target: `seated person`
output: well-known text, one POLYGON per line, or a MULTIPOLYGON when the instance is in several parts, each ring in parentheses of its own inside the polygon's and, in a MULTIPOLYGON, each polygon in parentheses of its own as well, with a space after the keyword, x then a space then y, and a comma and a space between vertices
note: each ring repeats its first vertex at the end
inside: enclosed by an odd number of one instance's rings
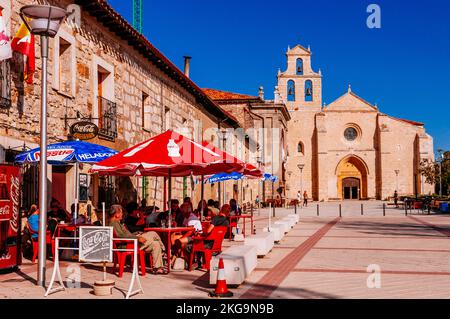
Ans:
POLYGON ((160 207, 154 206, 150 207, 147 207, 146 214, 145 212, 146 217, 145 222, 148 227, 150 227, 155 228, 160 226, 158 217, 160 213, 159 208, 160 207))
POLYGON ((197 208, 195 212, 200 216, 207 217, 209 217, 209 213, 208 206, 206 200, 203 200, 199 201, 197 208))
POLYGON ((227 204, 225 204, 220 211, 218 215, 213 217, 211 223, 215 226, 224 226, 228 227, 230 224, 228 217, 230 213, 231 209, 231 206, 227 204))
POLYGON ((69 223, 72 222, 72 218, 70 214, 64 209, 62 207, 59 201, 53 198, 50 204, 50 210, 47 214, 48 222, 47 229, 51 231, 52 235, 55 232, 57 224, 61 222, 69 223))
MULTIPOLYGON (((171 208, 171 214, 173 224, 175 222, 176 226, 181 226, 184 220, 184 216, 179 207, 179 202, 177 199, 173 199, 168 202, 171 208)), ((159 223, 160 225, 162 220, 168 221, 168 217, 169 211, 164 211, 166 212, 163 212, 158 215, 159 223)))
POLYGON ((210 199, 209 199, 207 203, 208 209, 210 211, 211 217, 217 216, 219 213, 219 209, 217 209, 214 205, 214 200, 210 199))
POLYGON ((230 207, 231 207, 230 216, 238 216, 242 214, 242 211, 240 207, 238 207, 237 202, 235 199, 231 199, 229 203, 230 207))
POLYGON ((77 218, 78 219, 74 220, 75 214, 75 204, 72 204, 71 207, 71 211, 72 221, 73 221, 75 225, 86 224, 87 220, 85 215, 81 214, 80 210, 80 206, 78 202, 77 207, 77 218))
POLYGON ((38 238, 39 224, 39 210, 36 205, 32 205, 29 212, 29 216, 27 221, 27 225, 33 232, 31 236, 32 239, 36 239, 38 238))
POLYGON ((113 205, 109 213, 110 217, 107 225, 113 227, 115 237, 118 238, 137 239, 140 245, 140 249, 148 253, 152 254, 153 261, 154 265, 154 274, 167 274, 167 270, 163 266, 163 261, 162 254, 165 250, 164 245, 161 240, 159 236, 156 232, 136 233, 131 233, 122 223, 123 215, 123 211, 121 205, 113 205))

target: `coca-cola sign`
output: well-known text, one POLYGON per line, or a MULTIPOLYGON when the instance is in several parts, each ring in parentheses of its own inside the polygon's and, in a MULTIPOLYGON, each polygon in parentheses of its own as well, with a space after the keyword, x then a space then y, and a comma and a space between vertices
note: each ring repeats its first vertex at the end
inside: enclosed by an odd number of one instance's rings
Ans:
POLYGON ((112 249, 113 227, 90 227, 80 227, 79 255, 79 260, 83 262, 112 262, 112 249))
POLYGON ((95 138, 98 134, 98 127, 94 123, 86 121, 81 121, 83 122, 77 122, 71 125, 70 130, 70 134, 75 138, 81 140, 87 140, 95 138))

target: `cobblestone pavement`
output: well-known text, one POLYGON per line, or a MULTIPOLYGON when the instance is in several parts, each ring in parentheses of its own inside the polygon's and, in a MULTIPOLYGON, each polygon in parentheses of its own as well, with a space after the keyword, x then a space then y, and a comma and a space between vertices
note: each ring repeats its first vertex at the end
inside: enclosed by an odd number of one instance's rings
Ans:
MULTIPOLYGON (((242 286, 232 289, 235 298, 450 298, 450 215, 426 215, 414 210, 406 216, 404 209, 387 208, 383 217, 383 202, 344 202, 340 203, 319 203, 319 217, 317 217, 317 203, 311 203, 308 208, 297 209, 301 220, 267 256, 258 260, 258 266, 242 286), (368 288, 368 278, 370 287, 377 283, 379 288, 368 288), (339 204, 341 204, 341 217, 339 217, 339 204), (374 272, 380 270, 378 278, 374 272), (364 210, 361 217, 361 203, 364 210)), ((165 276, 146 275, 140 279, 145 292, 131 298, 208 298, 207 292, 213 289, 209 284, 209 274, 199 270, 175 272, 165 276)), ((0 275, 0 298, 44 298, 44 289, 35 285, 37 266, 25 260, 18 272, 0 275)), ((49 295, 49 299, 68 298, 103 298, 92 295, 93 282, 102 279, 101 266, 89 265, 80 265, 82 288, 72 288, 49 295)), ((125 273, 123 278, 118 278, 108 266, 108 279, 115 279, 117 287, 110 298, 123 299, 131 277, 131 272, 125 273)), ((268 208, 254 211, 257 231, 267 226, 271 212, 268 208)), ((62 262, 62 275, 66 279, 79 263, 62 262)), ((293 209, 277 208, 272 221, 293 213, 293 209)), ((49 259, 47 273, 49 280, 53 264, 49 259)), ((225 240, 224 247, 240 244, 225 240)))

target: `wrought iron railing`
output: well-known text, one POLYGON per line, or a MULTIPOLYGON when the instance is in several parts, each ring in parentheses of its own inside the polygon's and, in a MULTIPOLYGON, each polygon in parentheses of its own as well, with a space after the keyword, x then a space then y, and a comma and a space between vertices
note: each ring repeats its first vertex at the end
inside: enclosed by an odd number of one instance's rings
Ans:
POLYGON ((118 136, 117 129, 117 105, 113 102, 106 99, 102 97, 98 97, 98 103, 100 112, 99 121, 99 136, 106 139, 110 140, 114 140, 118 136))

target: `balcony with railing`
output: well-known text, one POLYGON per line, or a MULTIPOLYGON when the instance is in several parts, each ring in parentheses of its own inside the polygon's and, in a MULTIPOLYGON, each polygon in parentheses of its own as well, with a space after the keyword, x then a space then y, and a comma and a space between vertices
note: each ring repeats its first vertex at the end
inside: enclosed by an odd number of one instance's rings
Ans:
POLYGON ((113 102, 106 99, 102 97, 98 97, 99 117, 99 137, 105 139, 113 141, 117 138, 118 134, 117 131, 117 105, 113 102))

